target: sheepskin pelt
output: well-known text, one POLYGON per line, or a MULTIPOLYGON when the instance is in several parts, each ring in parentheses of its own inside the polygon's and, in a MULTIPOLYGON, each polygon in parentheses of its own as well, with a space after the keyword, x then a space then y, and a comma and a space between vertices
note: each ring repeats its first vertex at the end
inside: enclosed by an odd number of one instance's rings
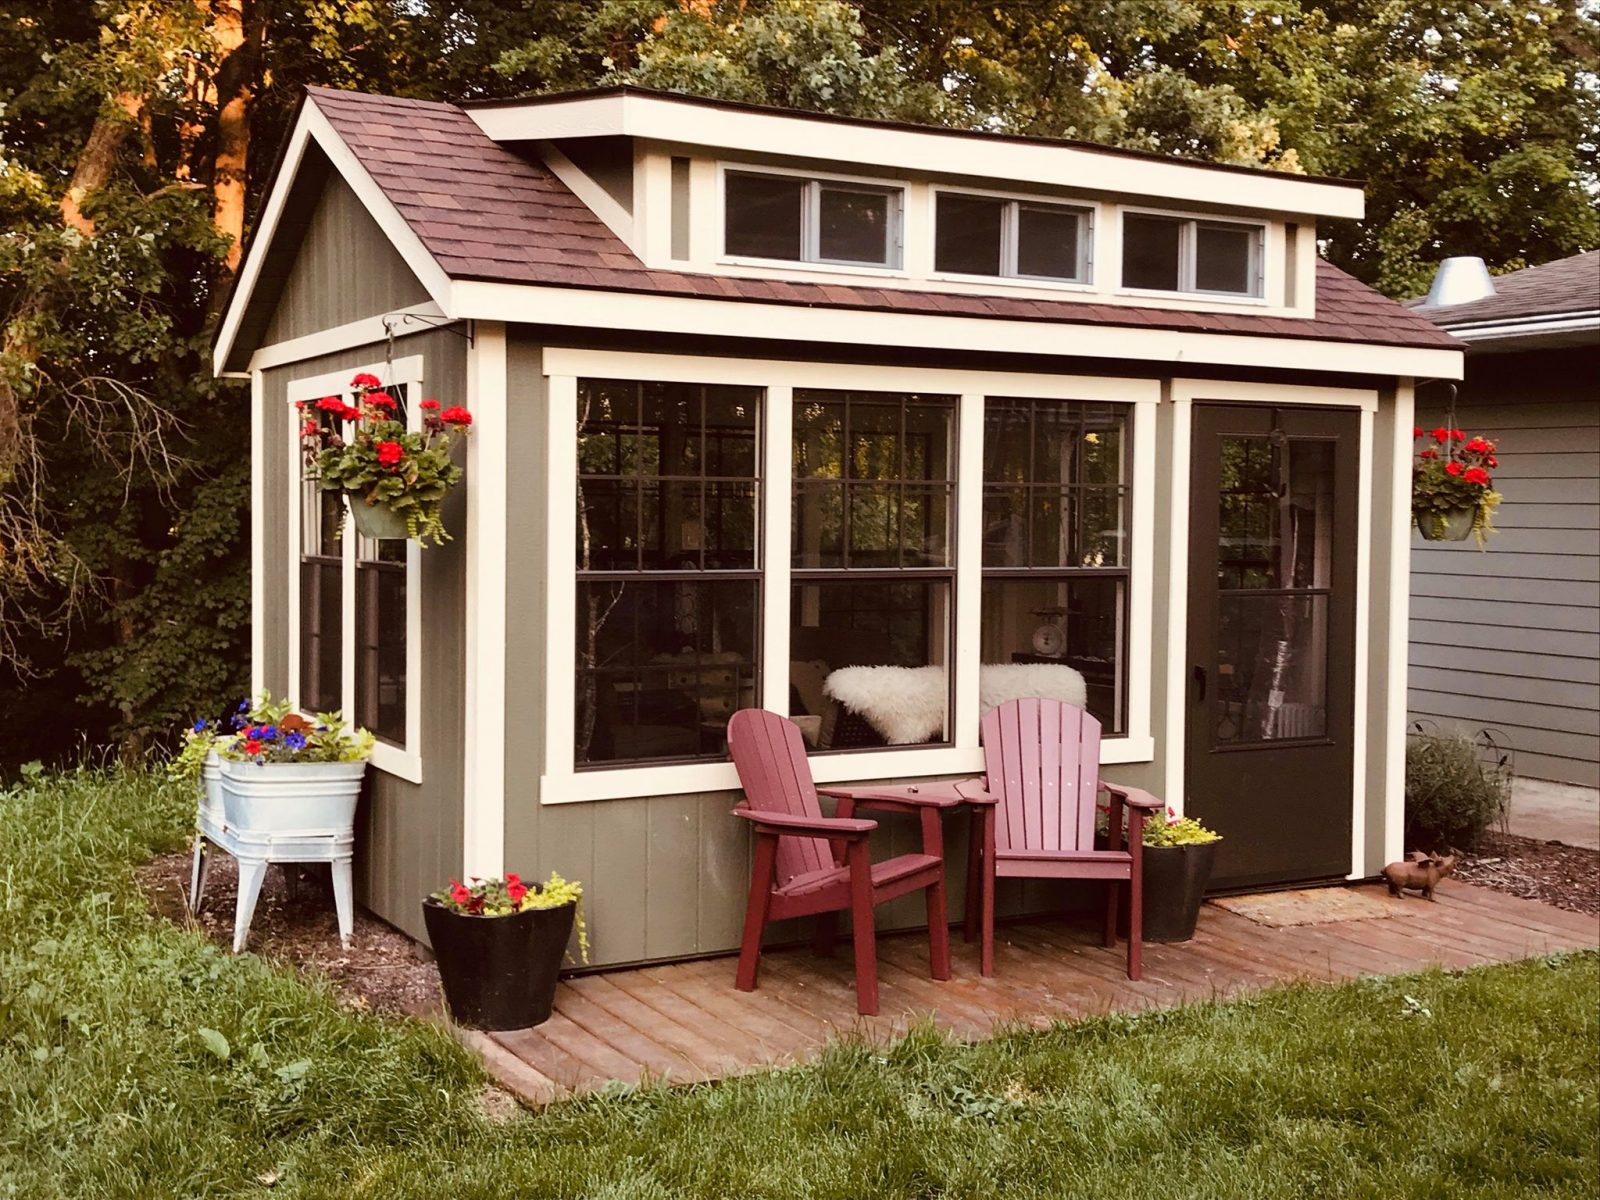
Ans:
MULTIPOLYGON (((948 688, 944 667, 855 666, 830 672, 823 686, 827 695, 866 718, 891 746, 923 743, 943 734, 948 688)), ((983 713, 1011 699, 1027 697, 1049 698, 1083 707, 1086 701, 1086 685, 1081 673, 1064 664, 985 664, 980 667, 980 706, 983 713)))

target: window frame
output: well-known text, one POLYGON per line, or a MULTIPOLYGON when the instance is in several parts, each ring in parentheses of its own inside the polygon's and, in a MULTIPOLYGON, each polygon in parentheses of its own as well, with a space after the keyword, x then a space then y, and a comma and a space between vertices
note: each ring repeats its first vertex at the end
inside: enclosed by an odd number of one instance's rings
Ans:
POLYGON ((576 591, 571 563, 575 562, 577 439, 577 387, 579 378, 745 385, 765 388, 762 479, 765 495, 785 499, 764 505, 760 516, 764 567, 759 704, 774 711, 788 711, 790 650, 792 445, 793 397, 795 388, 928 393, 957 396, 956 545, 953 738, 951 745, 873 749, 812 758, 812 773, 818 784, 976 774, 984 768, 979 739, 978 671, 981 664, 977 622, 982 584, 982 438, 985 395, 1130 404, 1131 461, 1127 736, 1105 740, 1101 761, 1108 764, 1154 761, 1152 725, 1156 414, 1163 388, 1159 379, 1103 376, 1068 376, 608 351, 557 346, 542 350, 546 403, 547 474, 544 482, 545 606, 549 652, 544 679, 544 767, 540 781, 541 805, 737 790, 738 775, 730 761, 575 770, 573 745, 576 591))
POLYGON ((1163 298, 1191 298, 1266 306, 1268 266, 1267 260, 1268 222, 1203 213, 1150 208, 1123 205, 1118 207, 1115 243, 1118 265, 1118 295, 1163 298), (1178 287, 1174 289, 1142 288, 1123 283, 1126 259, 1127 216, 1150 217, 1171 220, 1180 223, 1179 240, 1178 287), (1232 229, 1243 229, 1252 233, 1248 268, 1253 290, 1247 293, 1201 289, 1194 286, 1197 258, 1196 230, 1200 225, 1232 229))
MULTIPOLYGON (((420 401, 425 377, 423 356, 413 355, 387 362, 370 362, 288 382, 284 418, 288 429, 289 495, 287 558, 290 572, 288 616, 288 696, 299 706, 301 621, 299 575, 302 528, 302 455, 299 436, 301 416, 294 404, 332 394, 348 395, 350 378, 359 373, 375 374, 386 386, 407 387, 407 427, 420 430, 420 401)), ((406 593, 406 708, 404 745, 375 740, 371 762, 375 768, 413 783, 422 783, 421 722, 423 683, 421 549, 414 539, 407 539, 404 565, 406 593)), ((340 709, 350 721, 355 722, 358 657, 356 626, 358 605, 357 582, 361 539, 347 513, 341 545, 342 559, 340 709)))
POLYGON ((997 282, 1087 291, 1095 289, 1095 249, 1099 220, 1099 204, 1089 200, 1077 200, 1026 193, 933 185, 930 190, 928 247, 931 279, 970 282, 997 282), (994 200, 1004 202, 1001 226, 1000 273, 996 275, 939 270, 937 266, 939 210, 939 199, 946 194, 961 198, 994 200), (1058 210, 1074 213, 1079 217, 1078 275, 1074 277, 1024 274, 1018 270, 1020 251, 1020 211, 1023 207, 1058 210))
POLYGON ((719 242, 718 263, 848 273, 863 273, 904 277, 906 216, 908 184, 901 180, 798 170, 724 162, 717 162, 717 223, 719 242), (727 248, 728 182, 729 175, 764 176, 802 180, 801 235, 802 257, 797 259, 775 258, 730 253, 727 248), (879 263, 823 258, 820 253, 820 193, 831 184, 842 190, 884 194, 889 200, 889 224, 885 234, 886 262, 879 263))

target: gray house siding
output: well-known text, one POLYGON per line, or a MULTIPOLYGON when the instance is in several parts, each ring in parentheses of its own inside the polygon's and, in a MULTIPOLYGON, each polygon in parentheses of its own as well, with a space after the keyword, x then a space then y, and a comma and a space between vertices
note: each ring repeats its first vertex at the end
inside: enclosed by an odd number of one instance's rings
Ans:
MULTIPOLYGON (((1514 749, 1516 771, 1525 776, 1600 786, 1600 348, 1468 356, 1467 377, 1456 405, 1456 426, 1495 439, 1501 464, 1495 479, 1504 499, 1494 518, 1499 532, 1481 555, 1473 543, 1430 543, 1414 536, 1409 701, 1411 718, 1469 731, 1489 726, 1514 749)), ((1419 396, 1419 425, 1429 428, 1444 421, 1448 393, 1433 385, 1419 396)))
MULTIPOLYGON (((357 899, 374 913, 418 939, 424 939, 419 900, 461 870, 465 679, 465 486, 458 488, 446 506, 445 521, 457 540, 422 551, 422 782, 417 784, 371 769, 358 816, 356 872, 357 899)), ((267 482, 263 523, 266 532, 264 589, 267 629, 264 683, 276 696, 286 694, 289 684, 288 608, 291 588, 288 510, 291 429, 287 414, 287 387, 291 381, 383 361, 386 347, 379 344, 295 363, 264 372, 267 482)), ((395 339, 394 356, 421 355, 424 359, 425 392, 445 405, 466 403, 466 343, 457 331, 439 330, 395 339)))

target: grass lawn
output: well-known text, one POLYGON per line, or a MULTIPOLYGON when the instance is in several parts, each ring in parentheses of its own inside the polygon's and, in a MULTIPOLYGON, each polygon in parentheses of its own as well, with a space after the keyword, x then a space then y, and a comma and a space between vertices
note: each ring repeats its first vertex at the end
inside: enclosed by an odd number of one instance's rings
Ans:
POLYGON ((217 1196, 710 1198, 1021 1197, 1591 1197, 1600 1191, 1600 955, 1333 987, 1292 987, 1240 1002, 1064 1026, 966 1047, 920 1033, 886 1051, 842 1043, 815 1065, 705 1087, 617 1091, 532 1114, 485 1115, 482 1072, 442 1030, 340 1009, 329 991, 248 955, 230 959, 197 936, 149 918, 130 881, 133 863, 181 840, 192 810, 186 798, 149 775, 76 773, 0 792, 0 1198, 217 1196))

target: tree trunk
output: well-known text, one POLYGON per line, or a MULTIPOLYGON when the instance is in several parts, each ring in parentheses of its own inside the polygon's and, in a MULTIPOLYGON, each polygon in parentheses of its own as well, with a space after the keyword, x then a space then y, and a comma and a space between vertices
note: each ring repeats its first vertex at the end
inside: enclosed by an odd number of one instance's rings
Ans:
MULTIPOLYGON (((250 107, 254 98, 258 37, 256 30, 247 38, 243 0, 212 0, 211 36, 218 50, 218 66, 215 78, 217 114, 217 138, 212 178, 214 223, 218 231, 232 239, 223 264, 225 279, 237 272, 241 256, 245 216, 249 140, 250 107)), ((219 287, 214 290, 213 305, 219 304, 224 289, 219 287)))

